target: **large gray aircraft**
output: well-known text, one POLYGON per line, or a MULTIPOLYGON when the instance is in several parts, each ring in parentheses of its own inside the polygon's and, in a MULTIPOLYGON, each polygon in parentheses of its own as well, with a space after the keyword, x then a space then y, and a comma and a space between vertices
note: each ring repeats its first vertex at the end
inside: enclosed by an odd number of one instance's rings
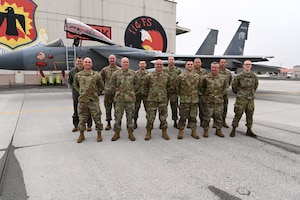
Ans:
POLYGON ((74 66, 74 58, 79 55, 83 57, 90 56, 93 60, 95 70, 101 70, 104 66, 108 65, 108 57, 112 54, 116 55, 117 59, 117 64, 120 64, 121 57, 129 57, 132 70, 133 69, 137 69, 139 60, 144 60, 148 63, 148 67, 152 67, 151 61, 158 59, 167 60, 168 56, 173 56, 177 62, 180 62, 193 59, 197 57, 202 59, 204 66, 209 66, 210 62, 217 61, 222 58, 229 59, 233 59, 237 61, 242 62, 249 59, 253 62, 268 61, 269 56, 247 56, 225 55, 218 56, 216 55, 182 55, 143 50, 130 47, 122 46, 116 44, 104 35, 95 29, 77 20, 67 18, 65 21, 65 31, 69 32, 79 37, 86 37, 92 40, 100 42, 106 45, 92 46, 70 47, 64 46, 61 40, 49 44, 44 46, 37 47, 33 47, 13 52, 0 55, 0 69, 17 70, 37 70, 41 72, 44 71, 52 71, 57 70, 61 71, 68 70, 69 68, 74 66))

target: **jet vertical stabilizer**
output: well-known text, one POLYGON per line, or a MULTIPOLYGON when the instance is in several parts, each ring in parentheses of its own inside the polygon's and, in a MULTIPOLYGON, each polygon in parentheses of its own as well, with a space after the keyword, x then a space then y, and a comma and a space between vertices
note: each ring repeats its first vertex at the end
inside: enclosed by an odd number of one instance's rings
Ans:
POLYGON ((238 20, 242 22, 234 36, 231 41, 224 54, 225 55, 243 55, 245 42, 247 40, 249 23, 251 23, 250 22, 242 20, 238 20))
POLYGON ((212 29, 210 29, 210 31, 200 47, 199 48, 196 53, 196 55, 213 55, 214 53, 215 46, 217 43, 218 30, 212 29))

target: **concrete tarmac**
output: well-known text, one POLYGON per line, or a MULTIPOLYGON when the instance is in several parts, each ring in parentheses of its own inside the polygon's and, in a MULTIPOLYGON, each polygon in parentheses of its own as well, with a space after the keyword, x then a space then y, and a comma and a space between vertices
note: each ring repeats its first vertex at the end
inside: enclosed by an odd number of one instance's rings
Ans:
MULTIPOLYGON (((127 136, 125 115, 123 117, 121 138, 114 142, 110 141, 114 131, 103 131, 103 139, 101 143, 96 142, 96 132, 93 124, 93 131, 85 133, 87 139, 81 144, 76 143, 79 133, 71 133, 73 112, 71 91, 64 86, 54 87, 24 87, 0 88, 0 171, 1 175, 0 190, 0 200, 21 200, 28 199, 32 200, 69 199, 83 200, 114 199, 179 199, 268 200, 296 200, 300 199, 300 126, 299 122, 300 112, 300 82, 284 80, 260 80, 255 102, 255 110, 253 131, 258 135, 257 140, 246 136, 245 117, 244 115, 237 130, 239 134, 234 138, 229 137, 231 129, 222 128, 225 138, 216 137, 214 128, 209 129, 209 138, 202 138, 203 130, 198 124, 197 131, 201 137, 197 141, 190 136, 191 131, 186 128, 183 141, 177 139, 178 130, 172 127, 173 123, 169 114, 168 120, 169 124, 168 133, 170 137, 169 142, 162 139, 157 117, 151 140, 145 142, 146 126, 145 111, 141 106, 138 127, 135 131, 136 141, 130 141, 127 136)), ((230 95, 227 123, 231 124, 233 116, 234 95, 230 95)), ((101 96, 102 119, 105 127, 105 111, 103 103, 103 96, 101 96)))

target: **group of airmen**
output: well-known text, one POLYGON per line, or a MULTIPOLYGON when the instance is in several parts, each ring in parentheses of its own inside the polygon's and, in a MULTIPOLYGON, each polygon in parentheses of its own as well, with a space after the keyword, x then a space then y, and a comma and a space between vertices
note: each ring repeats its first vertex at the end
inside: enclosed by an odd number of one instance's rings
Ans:
POLYGON ((76 57, 76 66, 69 73, 69 84, 73 86, 72 93, 74 109, 73 120, 73 132, 80 131, 80 135, 76 142, 81 143, 85 140, 84 131, 91 131, 92 123, 93 118, 97 132, 97 141, 101 143, 102 139, 101 131, 103 130, 103 125, 101 121, 101 112, 99 100, 99 96, 104 92, 104 104, 106 112, 106 118, 107 124, 104 130, 110 130, 112 127, 111 123, 112 119, 112 108, 114 108, 114 124, 113 128, 114 134, 111 140, 116 142, 120 137, 121 127, 121 123, 124 112, 126 113, 128 137, 131 141, 135 141, 134 131, 138 126, 138 119, 141 102, 143 102, 147 120, 145 140, 150 140, 157 110, 158 111, 160 123, 159 127, 162 131, 162 138, 166 140, 170 140, 167 132, 168 103, 170 102, 172 117, 174 124, 173 126, 179 130, 177 138, 183 140, 185 127, 191 129, 191 136, 196 139, 200 138, 196 131, 197 125, 197 117, 199 116, 200 124, 203 129, 203 137, 207 138, 210 120, 213 119, 213 126, 216 130, 215 134, 220 137, 225 137, 221 130, 222 127, 229 128, 226 119, 228 104, 228 94, 231 86, 233 91, 236 95, 234 110, 235 115, 233 119, 232 126, 231 137, 235 137, 236 133, 236 128, 244 112, 246 116, 247 135, 255 138, 256 136, 251 129, 253 123, 254 105, 254 94, 258 86, 258 80, 256 75, 250 71, 252 66, 250 59, 243 62, 243 71, 232 78, 230 70, 226 69, 226 59, 222 59, 218 62, 212 62, 210 67, 211 71, 209 74, 202 66, 201 59, 197 58, 185 62, 185 73, 174 65, 175 61, 173 56, 168 58, 168 66, 164 67, 163 61, 159 59, 154 62, 154 72, 147 71, 147 64, 143 59, 139 63, 139 68, 137 71, 131 70, 129 60, 126 56, 121 59, 121 67, 117 66, 115 54, 108 57, 109 65, 105 67, 99 72, 92 70, 92 59, 88 57, 84 58, 80 57, 76 57))

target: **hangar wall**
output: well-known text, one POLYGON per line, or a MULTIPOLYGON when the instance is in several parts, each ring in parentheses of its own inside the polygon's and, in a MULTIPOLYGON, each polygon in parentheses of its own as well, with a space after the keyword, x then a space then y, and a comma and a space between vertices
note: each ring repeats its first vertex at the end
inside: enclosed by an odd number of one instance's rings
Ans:
MULTIPOLYGON (((173 0, 27 0, 36 4, 37 8, 34 15, 36 27, 39 37, 44 37, 44 40, 49 42, 58 38, 61 38, 66 46, 71 46, 74 40, 66 38, 66 33, 64 30, 64 24, 65 18, 70 18, 78 20, 88 24, 101 25, 111 27, 111 39, 116 43, 120 45, 124 45, 124 39, 126 28, 131 21, 136 18, 142 16, 148 16, 153 18, 160 23, 166 32, 167 42, 167 47, 166 52, 172 53, 175 52, 176 32, 176 7, 177 3, 173 0), (42 29, 45 34, 41 31, 42 29)), ((21 73, 20 71, 0 70, 0 85, 25 84, 41 84, 41 76, 36 72, 27 72, 21 73), (24 83, 16 81, 19 76, 24 75, 24 83)), ((83 46, 92 45, 99 45, 99 42, 85 41, 81 42, 83 46)), ((29 47, 30 45, 21 47, 24 48, 29 47)), ((63 83, 67 81, 64 79, 63 83)))
MULTIPOLYGON (((65 18, 72 18, 83 22, 89 24, 102 25, 111 27, 111 39, 118 44, 124 45, 124 36, 126 28, 133 19, 140 16, 148 16, 157 20, 165 30, 168 42, 167 52, 175 52, 176 26, 176 2, 165 0, 67 0, 63 1, 59 0, 36 0, 38 7, 36 17, 38 28, 43 28, 46 30, 49 37, 49 42, 59 37, 63 39, 65 45, 71 45, 73 41, 69 39, 66 39, 66 34, 64 30, 64 22, 65 18)), ((94 42, 84 41, 82 45, 90 45, 94 42)))

